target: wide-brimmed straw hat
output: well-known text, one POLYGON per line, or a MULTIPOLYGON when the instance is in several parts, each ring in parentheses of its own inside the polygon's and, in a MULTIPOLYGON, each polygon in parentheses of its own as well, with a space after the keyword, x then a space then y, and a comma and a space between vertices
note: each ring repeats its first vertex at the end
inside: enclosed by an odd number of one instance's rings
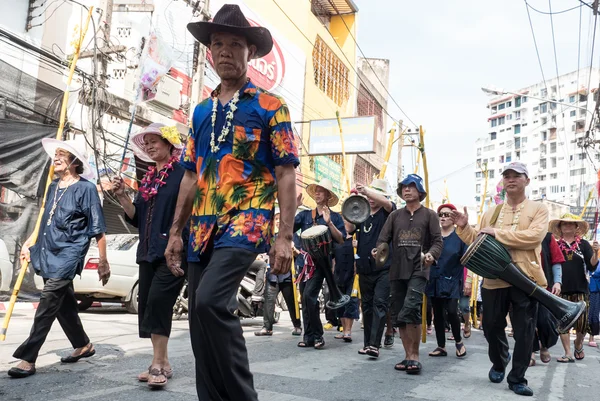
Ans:
POLYGON ((382 179, 374 179, 369 187, 379 192, 383 195, 386 196, 390 196, 390 192, 388 183, 386 180, 382 179))
POLYGON ((315 192, 317 187, 322 187, 330 193, 330 197, 328 202, 328 206, 331 207, 336 206, 339 201, 339 197, 335 193, 333 189, 333 185, 331 181, 324 177, 321 181, 315 184, 309 184, 306 189, 307 193, 315 201, 315 192))
POLYGON ((549 231, 553 233, 556 237, 560 238, 562 235, 560 228, 560 223, 576 223, 577 225, 578 235, 585 235, 589 230, 589 223, 582 219, 578 216, 573 214, 568 213, 557 219, 551 220, 549 224, 549 231))
POLYGON ((135 133, 131 138, 133 152, 141 159, 146 162, 154 162, 148 154, 145 149, 144 137, 148 134, 152 134, 157 135, 166 140, 173 146, 172 155, 176 156, 180 156, 183 148, 183 144, 181 141, 180 135, 176 127, 168 127, 161 123, 152 123, 152 124, 135 133))
POLYGON ((54 158, 57 149, 63 149, 71 154, 82 163, 83 169, 83 173, 79 176, 87 180, 95 180, 95 175, 88 160, 87 153, 85 149, 85 144, 81 144, 77 141, 73 140, 69 140, 63 141, 51 138, 44 138, 42 141, 42 145, 47 154, 52 158, 54 158))
POLYGON ((409 185, 414 183, 419 193, 419 198, 422 202, 426 197, 427 194, 424 188, 423 179, 419 175, 415 174, 410 174, 402 180, 398 185, 397 194, 404 200, 402 193, 403 186, 409 185))
POLYGON ((211 41, 211 35, 218 32, 227 32, 246 37, 249 45, 255 45, 257 50, 253 58, 260 58, 268 54, 271 50, 273 46, 273 40, 270 31, 263 27, 257 27, 251 26, 238 5, 225 4, 215 15, 211 22, 205 21, 190 23, 187 26, 188 31, 201 43, 207 47, 210 47, 211 41))

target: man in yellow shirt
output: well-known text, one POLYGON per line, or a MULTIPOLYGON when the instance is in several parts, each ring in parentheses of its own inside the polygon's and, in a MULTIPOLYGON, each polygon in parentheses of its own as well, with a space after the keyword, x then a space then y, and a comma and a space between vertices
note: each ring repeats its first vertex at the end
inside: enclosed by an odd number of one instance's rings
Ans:
MULTIPOLYGON (((547 284, 541 263, 541 243, 548 230, 548 210, 543 203, 531 201, 526 198, 525 191, 530 182, 526 165, 520 162, 512 162, 503 168, 503 184, 506 191, 506 202, 488 210, 482 218, 479 230, 469 226, 467 212, 452 211, 452 218, 457 227, 457 234, 467 244, 474 242, 478 234, 487 234, 492 236, 509 250, 512 259, 525 275, 544 288, 547 284)), ((510 389, 520 395, 531 396, 534 392, 528 387, 525 373, 529 365, 536 325, 537 301, 531 298, 524 292, 499 279, 484 279, 482 297, 484 310, 483 319, 484 334, 489 345, 489 358, 493 365, 489 373, 490 382, 499 383, 504 379, 506 367, 510 361, 508 341, 505 331, 506 325, 506 316, 512 305, 515 346, 514 351, 513 366, 507 378, 510 389)))

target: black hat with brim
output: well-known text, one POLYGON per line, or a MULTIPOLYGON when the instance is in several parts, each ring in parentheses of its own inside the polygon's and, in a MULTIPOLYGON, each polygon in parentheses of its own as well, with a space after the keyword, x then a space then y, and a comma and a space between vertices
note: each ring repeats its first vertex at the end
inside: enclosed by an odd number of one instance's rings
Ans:
POLYGON ((273 40, 270 31, 263 27, 255 27, 251 26, 238 5, 234 5, 226 4, 217 12, 211 22, 203 21, 188 24, 187 28, 194 38, 207 47, 210 47, 211 41, 211 35, 218 32, 226 32, 231 33, 245 37, 250 45, 254 45, 258 48, 253 58, 259 58, 263 57, 269 53, 273 46, 273 40))

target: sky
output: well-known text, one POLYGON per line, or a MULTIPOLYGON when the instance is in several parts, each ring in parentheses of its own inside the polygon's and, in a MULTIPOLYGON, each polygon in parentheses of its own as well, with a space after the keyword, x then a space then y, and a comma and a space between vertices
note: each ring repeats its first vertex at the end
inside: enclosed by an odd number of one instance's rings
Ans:
MULTIPOLYGON (((514 90, 541 82, 542 78, 524 0, 493 1, 489 0, 416 1, 410 0, 354 0, 359 9, 357 27, 357 42, 367 57, 390 59, 390 93, 407 115, 402 114, 390 99, 388 110, 392 115, 410 125, 408 118, 425 129, 425 149, 427 154, 430 186, 430 196, 433 201, 441 200, 446 177, 450 201, 459 205, 475 205, 475 140, 489 132, 487 118, 490 114, 486 106, 489 98, 479 89, 484 86, 494 86, 508 90, 514 90)), ((590 65, 593 27, 592 10, 584 5, 581 11, 581 41, 579 41, 580 11, 578 0, 552 0, 551 6, 554 13, 576 7, 573 11, 552 15, 556 45, 557 62, 555 64, 550 16, 529 9, 539 50, 543 72, 547 79, 560 75, 577 70, 579 47, 581 69, 590 65)), ((413 173, 416 157, 412 149, 403 151, 403 165, 406 172, 413 173)), ((528 0, 531 6, 542 12, 549 12, 549 2, 545 0, 528 0)), ((596 67, 600 58, 599 39, 594 57, 596 67)))

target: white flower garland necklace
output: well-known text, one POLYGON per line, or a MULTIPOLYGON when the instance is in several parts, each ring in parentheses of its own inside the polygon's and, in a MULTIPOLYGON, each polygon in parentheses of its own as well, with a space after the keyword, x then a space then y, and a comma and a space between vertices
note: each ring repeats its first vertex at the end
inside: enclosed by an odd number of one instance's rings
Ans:
POLYGON ((221 142, 224 142, 231 128, 234 113, 237 109, 237 104, 239 100, 239 91, 236 91, 233 97, 224 107, 225 108, 230 107, 226 114, 226 120, 221 131, 221 133, 217 139, 218 144, 215 144, 215 125, 217 116, 218 98, 218 93, 212 97, 212 116, 211 114, 212 127, 210 144, 212 153, 216 153, 219 151, 221 142))
MULTIPOLYGON (((521 212, 525 206, 525 202, 523 202, 514 209, 516 209, 514 215, 513 214, 513 219, 510 230, 515 232, 518 227, 519 222, 521 214, 521 212)), ((508 204, 504 203, 497 221, 497 226, 501 229, 503 228, 503 224, 505 209, 506 209, 508 204)))

